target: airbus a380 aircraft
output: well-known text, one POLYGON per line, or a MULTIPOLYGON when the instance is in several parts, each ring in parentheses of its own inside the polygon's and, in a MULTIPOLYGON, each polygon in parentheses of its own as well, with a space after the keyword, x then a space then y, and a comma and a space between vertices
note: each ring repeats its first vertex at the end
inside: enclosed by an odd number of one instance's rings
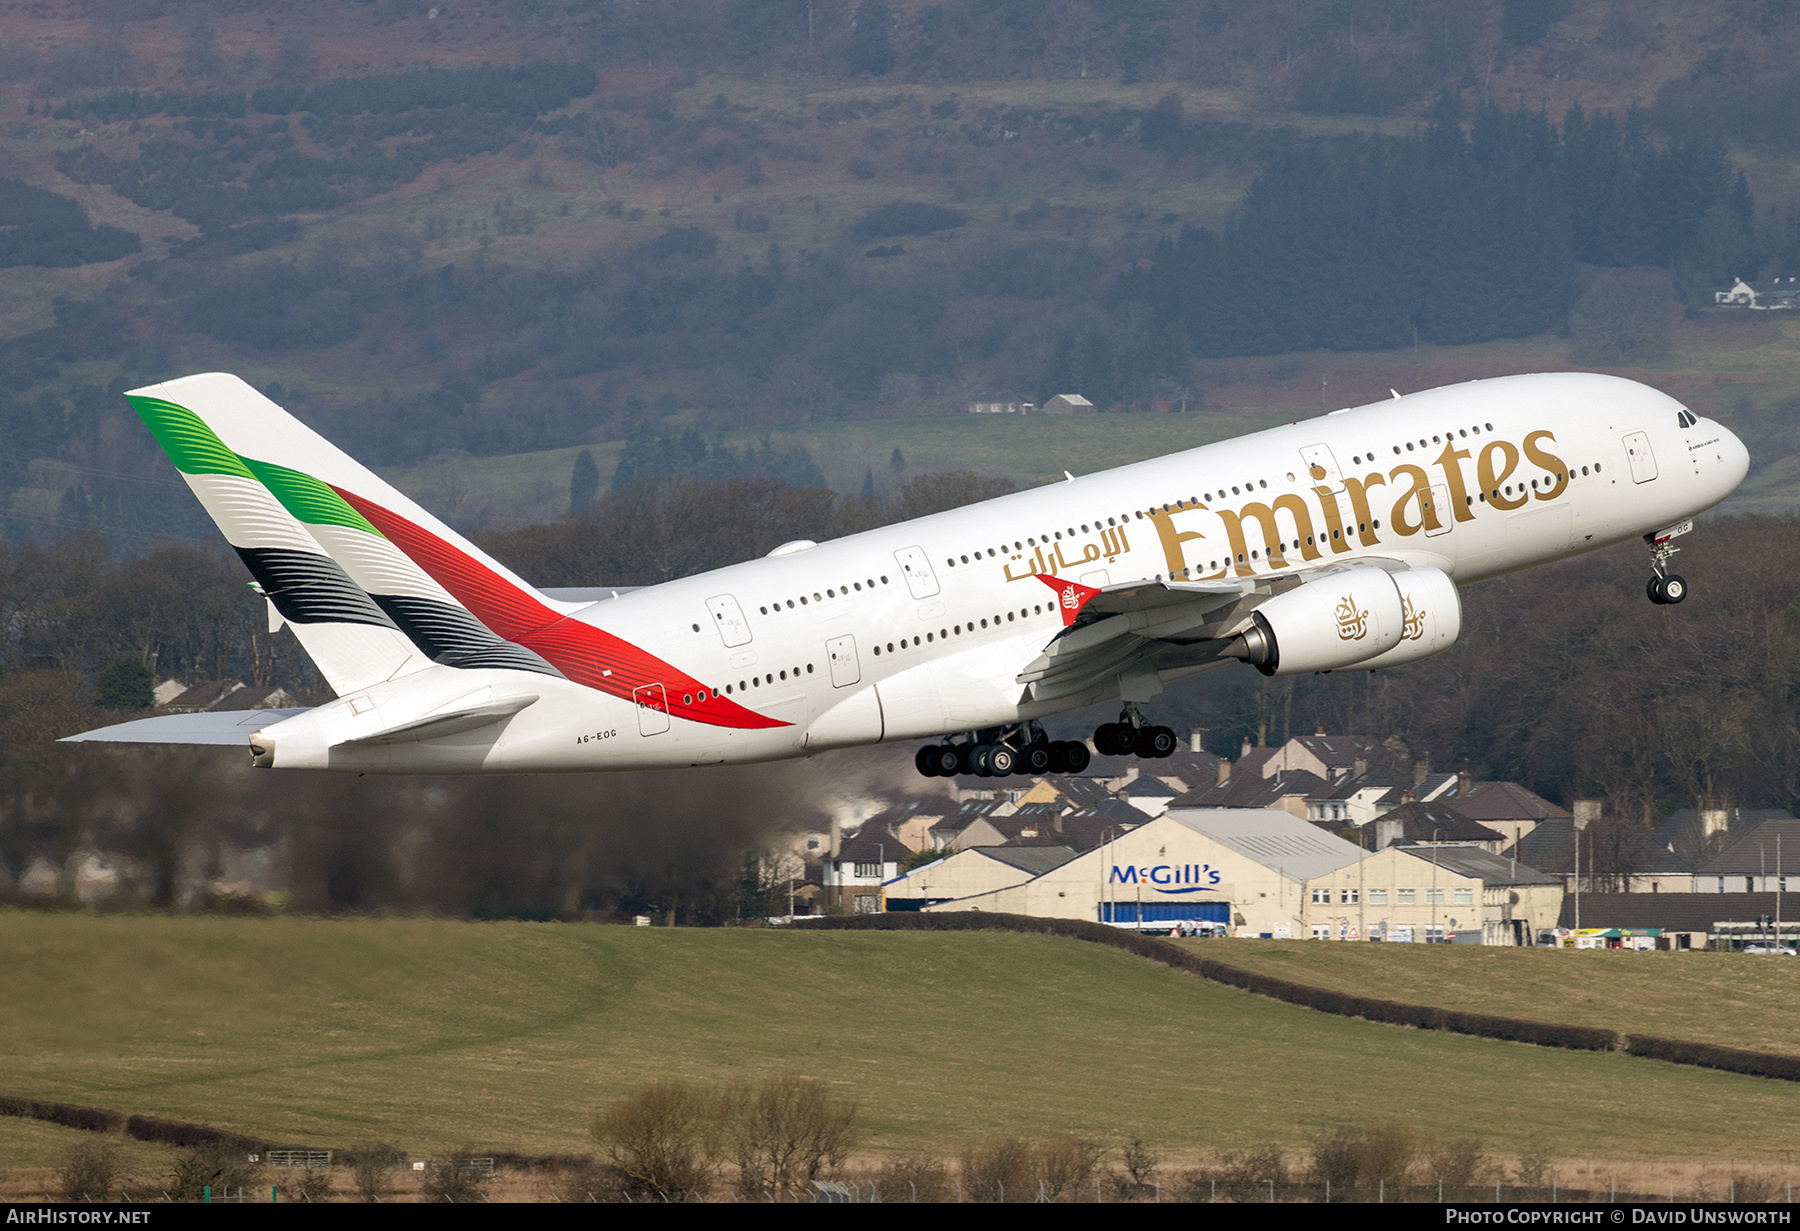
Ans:
POLYGON ((927 776, 1082 769, 1089 755, 1083 743, 1047 740, 1040 718, 1115 699, 1123 713, 1094 734, 1101 752, 1165 757, 1176 745, 1172 730, 1145 722, 1138 709, 1174 681, 1227 665, 1277 675, 1397 667, 1447 650, 1461 631, 1458 586, 1642 536, 1651 548, 1650 600, 1679 604, 1687 585, 1667 569, 1672 540, 1745 478, 1748 454, 1736 436, 1657 391, 1623 379, 1583 374, 1521 375, 1419 392, 824 543, 789 542, 765 558, 635 591, 536 590, 236 377, 205 373, 127 394, 268 598, 272 628, 291 627, 339 698, 313 709, 155 717, 74 736, 74 740, 249 745, 257 766, 399 773, 595 771, 767 761, 849 746, 926 739, 916 763, 927 776))

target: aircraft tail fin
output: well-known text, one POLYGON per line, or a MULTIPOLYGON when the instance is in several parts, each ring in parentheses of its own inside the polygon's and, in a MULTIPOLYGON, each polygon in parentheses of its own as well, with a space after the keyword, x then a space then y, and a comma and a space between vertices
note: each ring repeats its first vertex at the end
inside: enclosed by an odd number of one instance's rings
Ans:
POLYGON ((270 631, 287 623, 335 692, 342 694, 431 665, 402 632, 254 475, 242 459, 223 446, 201 419, 153 387, 126 394, 249 571, 270 606, 270 631))
MULTIPOLYGON (((430 661, 457 667, 509 668, 553 675, 562 674, 534 650, 519 644, 520 636, 545 627, 587 604, 558 602, 538 592, 436 518, 236 376, 210 372, 179 379, 126 394, 198 493, 197 477, 227 470, 253 481, 364 599, 430 661)), ((227 519, 207 505, 224 530, 227 519)))

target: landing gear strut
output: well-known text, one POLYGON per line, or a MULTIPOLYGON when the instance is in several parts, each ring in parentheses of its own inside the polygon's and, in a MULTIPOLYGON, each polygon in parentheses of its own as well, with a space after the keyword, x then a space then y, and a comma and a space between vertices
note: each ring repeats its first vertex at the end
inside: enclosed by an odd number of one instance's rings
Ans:
POLYGON ((1645 536, 1652 558, 1653 574, 1647 583, 1646 592, 1651 602, 1660 605, 1670 605, 1679 604, 1687 597, 1688 589, 1684 578, 1668 571, 1669 560, 1680 551, 1669 542, 1675 535, 1659 538, 1655 534, 1645 536))

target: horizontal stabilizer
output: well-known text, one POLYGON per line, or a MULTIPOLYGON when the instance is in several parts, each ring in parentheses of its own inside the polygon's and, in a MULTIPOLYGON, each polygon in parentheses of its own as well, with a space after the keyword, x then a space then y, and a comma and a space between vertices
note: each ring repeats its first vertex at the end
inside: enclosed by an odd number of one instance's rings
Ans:
POLYGON ((364 736, 341 741, 338 746, 347 747, 382 745, 438 738, 471 730, 493 723, 518 713, 538 700, 538 694, 520 694, 479 704, 433 714, 364 736))
POLYGON ((148 744, 247 747, 250 735, 261 728, 306 712, 304 708, 190 713, 157 716, 118 724, 66 737, 61 742, 108 742, 148 744))

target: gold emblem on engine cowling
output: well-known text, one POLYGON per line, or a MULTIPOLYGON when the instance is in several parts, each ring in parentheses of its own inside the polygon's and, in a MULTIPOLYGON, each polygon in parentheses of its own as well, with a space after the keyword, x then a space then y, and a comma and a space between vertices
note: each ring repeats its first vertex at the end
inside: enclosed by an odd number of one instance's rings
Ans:
POLYGON ((1339 639, 1348 641, 1361 639, 1366 635, 1368 628, 1368 611, 1359 610, 1350 596, 1345 595, 1335 609, 1339 639))
POLYGON ((1403 640, 1421 640, 1424 633, 1423 617, 1425 613, 1417 608, 1410 596, 1404 600, 1403 615, 1403 640))

